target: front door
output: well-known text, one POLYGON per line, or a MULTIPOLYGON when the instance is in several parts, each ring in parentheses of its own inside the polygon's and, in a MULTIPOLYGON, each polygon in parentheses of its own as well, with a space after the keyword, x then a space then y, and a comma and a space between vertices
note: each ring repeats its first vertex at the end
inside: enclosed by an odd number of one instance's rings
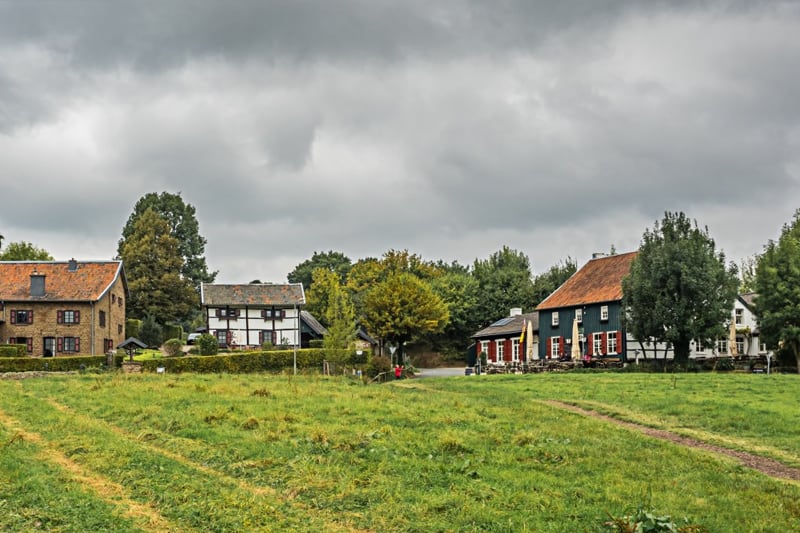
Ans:
POLYGON ((56 341, 55 337, 43 337, 43 357, 51 357, 55 355, 56 345, 56 341))

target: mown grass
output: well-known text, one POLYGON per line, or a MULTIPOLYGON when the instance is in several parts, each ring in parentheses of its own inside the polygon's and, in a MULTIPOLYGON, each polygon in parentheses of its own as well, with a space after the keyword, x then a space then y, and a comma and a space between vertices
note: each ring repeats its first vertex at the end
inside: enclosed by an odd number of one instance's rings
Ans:
MULTIPOLYGON (((645 437, 623 428, 553 407, 542 400, 555 399, 582 404, 668 427, 682 427, 745 447, 766 447, 796 461, 799 382, 795 376, 685 376, 601 374, 498 376, 400 381, 391 385, 367 386, 341 378, 245 375, 117 375, 52 377, 0 383, 0 410, 96 477, 112 480, 124 488, 127 501, 149 506, 174 530, 231 531, 255 530, 270 531, 600 531, 608 515, 620 516, 644 500, 660 513, 686 518, 713 531, 788 531, 800 529, 800 485, 771 479, 723 458, 645 437), (770 418, 769 426, 742 422, 752 415, 770 418)), ((125 505, 83 489, 98 504, 85 512, 88 525, 126 512, 125 505)), ((8 438, 5 448, 18 458, 38 456, 29 443, 8 438)), ((0 509, 38 509, 0 495, 0 509)), ((67 482, 59 480, 58 465, 45 463, 56 491, 67 482)), ((81 530, 81 521, 65 511, 66 530, 81 530)), ((130 528, 149 529, 128 510, 130 528)), ((1 474, 4 481, 13 467, 3 461, 1 474)), ((33 489, 15 485, 20 498, 33 489)))

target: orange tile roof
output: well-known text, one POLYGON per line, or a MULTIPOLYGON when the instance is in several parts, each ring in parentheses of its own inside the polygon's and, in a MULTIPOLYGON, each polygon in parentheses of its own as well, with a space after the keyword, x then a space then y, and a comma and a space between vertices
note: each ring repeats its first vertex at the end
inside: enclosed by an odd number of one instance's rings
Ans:
POLYGON ((622 292, 621 281, 630 271, 631 264, 638 252, 627 253, 592 259, 542 302, 537 306, 536 311, 604 302, 618 301, 622 299, 622 292))
POLYGON ((303 287, 301 283, 279 284, 201 284, 201 303, 206 306, 225 305, 243 305, 266 306, 278 305, 285 306, 305 304, 305 297, 303 287))
POLYGON ((0 261, 0 301, 98 301, 121 275, 125 284, 121 261, 77 261, 77 270, 69 271, 69 261, 0 261), (35 273, 45 276, 45 296, 31 297, 31 276, 35 273))

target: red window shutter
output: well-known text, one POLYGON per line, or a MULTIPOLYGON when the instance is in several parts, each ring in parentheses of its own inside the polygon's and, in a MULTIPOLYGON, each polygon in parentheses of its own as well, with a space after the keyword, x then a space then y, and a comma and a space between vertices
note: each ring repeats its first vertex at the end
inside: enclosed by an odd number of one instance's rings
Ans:
POLYGON ((549 359, 550 357, 552 347, 551 342, 552 344, 552 339, 551 337, 547 337, 546 342, 546 346, 545 359, 549 359))
POLYGON ((80 323, 80 311, 76 311, 78 310, 74 311, 74 323, 76 324, 80 323))
POLYGON ((33 312, 31 309, 29 312, 28 310, 27 318, 28 316, 27 323, 29 324, 33 323, 33 312))
POLYGON ((10 320, 11 325, 16 323, 16 310, 11 309, 10 320))
POLYGON ((277 332, 275 331, 271 331, 271 342, 273 345, 277 344, 277 332))
POLYGON ((75 352, 80 352, 80 337, 75 337, 75 342, 74 340, 75 348, 75 352))
POLYGON ((62 310, 58 310, 57 313, 57 324, 63 324, 63 312, 62 310))
POLYGON ((221 309, 217 308, 215 310, 215 316, 219 318, 221 315, 221 309))
POLYGON ((26 345, 27 343, 27 351, 30 353, 32 353, 33 349, 33 339, 32 337, 28 337, 27 340, 26 345))
POLYGON ((227 330, 226 333, 226 344, 230 345, 232 337, 232 332, 229 330, 227 330))
POLYGON ((9 337, 9 344, 13 345, 16 344, 16 339, 15 337, 11 337, 10 339, 9 337))
POLYGON ((617 353, 623 353, 623 345, 622 341, 623 339, 621 330, 616 331, 617 339, 617 353))
POLYGON ((63 337, 58 337, 57 340, 57 352, 63 352, 63 337))
POLYGON ((587 355, 592 356, 594 355, 594 337, 592 333, 589 333, 585 335, 586 351, 587 355))

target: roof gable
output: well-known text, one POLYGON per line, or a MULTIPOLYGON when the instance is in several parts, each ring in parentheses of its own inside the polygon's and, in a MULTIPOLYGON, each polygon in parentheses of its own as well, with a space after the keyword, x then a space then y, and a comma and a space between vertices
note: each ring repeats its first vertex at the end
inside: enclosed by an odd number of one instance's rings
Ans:
POLYGON ((304 305, 305 301, 302 283, 294 284, 202 284, 201 289, 201 303, 205 306, 231 305, 236 306, 281 306, 304 305))
POLYGON ((484 328, 471 336, 473 338, 480 338, 497 336, 502 335, 513 335, 520 336, 524 322, 527 330, 527 322, 531 322, 533 331, 538 331, 539 325, 539 316, 538 312, 515 315, 503 318, 484 328))
POLYGON ((113 285, 120 278, 127 292, 127 287, 121 261, 0 261, 0 300, 7 301, 98 301, 113 285), (44 296, 31 296, 31 275, 39 275, 44 277, 44 296), (70 262, 77 268, 70 269, 70 262))
POLYGON ((621 300, 623 295, 621 281, 629 272, 632 263, 638 252, 630 252, 590 260, 587 264, 570 277, 566 282, 536 307, 538 311, 621 300))

